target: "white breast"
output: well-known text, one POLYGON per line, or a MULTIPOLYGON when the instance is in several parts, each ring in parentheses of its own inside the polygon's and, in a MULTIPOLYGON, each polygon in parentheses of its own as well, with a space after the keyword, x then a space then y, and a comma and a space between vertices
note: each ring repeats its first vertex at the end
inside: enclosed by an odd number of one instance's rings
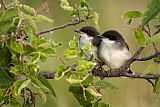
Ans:
POLYGON ((126 47, 125 47, 121 49, 117 45, 115 41, 111 41, 105 38, 106 39, 102 39, 102 41, 99 56, 100 54, 100 57, 104 62, 105 63, 112 69, 116 69, 121 67, 131 56, 130 53, 126 47))

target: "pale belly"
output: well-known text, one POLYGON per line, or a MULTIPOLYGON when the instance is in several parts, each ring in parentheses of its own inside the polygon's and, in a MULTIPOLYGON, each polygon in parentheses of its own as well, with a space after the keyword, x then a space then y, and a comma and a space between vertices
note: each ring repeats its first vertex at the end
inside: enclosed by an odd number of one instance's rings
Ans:
POLYGON ((113 48, 108 48, 104 46, 104 47, 101 48, 100 56, 101 60, 103 60, 106 65, 107 65, 112 69, 117 69, 121 67, 123 65, 124 65, 125 62, 129 59, 130 59, 131 56, 128 50, 129 49, 123 48, 125 49, 120 50, 113 48))

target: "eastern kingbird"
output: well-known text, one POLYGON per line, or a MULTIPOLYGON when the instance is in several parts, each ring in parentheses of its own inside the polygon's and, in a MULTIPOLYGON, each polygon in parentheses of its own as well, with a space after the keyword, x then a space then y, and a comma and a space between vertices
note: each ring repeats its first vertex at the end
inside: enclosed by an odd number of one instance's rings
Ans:
POLYGON ((80 36, 79 42, 80 44, 80 48, 84 46, 86 44, 90 42, 92 43, 92 54, 97 58, 107 65, 110 69, 117 69, 124 65, 126 61, 130 59, 131 55, 129 51, 129 48, 127 44, 124 39, 120 33, 114 30, 110 30, 105 32, 101 35, 100 34, 94 27, 90 26, 86 26, 84 27, 83 27, 79 30, 75 30, 80 36))
MULTIPOLYGON (((82 47, 90 42, 92 42, 94 38, 97 38, 95 37, 100 36, 100 34, 94 27, 90 26, 87 26, 83 27, 81 29, 77 30, 74 31, 78 33, 80 37, 79 38, 79 45, 81 49, 82 47)), ((93 44, 92 47, 92 49, 90 54, 93 54, 96 58, 97 54, 97 46, 96 48, 93 44)), ((84 53, 87 57, 87 53, 89 52, 84 52, 84 53)))
POLYGON ((100 39, 98 43, 96 43, 96 42, 97 38, 95 38, 96 40, 94 40, 93 40, 93 45, 96 44, 97 50, 97 54, 98 58, 106 64, 111 69, 117 69, 124 65, 126 61, 130 59, 131 58, 131 54, 130 54, 128 45, 125 41, 121 34, 118 32, 114 30, 110 30, 105 32, 104 32, 101 37, 101 41, 100 39), (94 41, 95 41, 96 41, 95 43, 94 41))

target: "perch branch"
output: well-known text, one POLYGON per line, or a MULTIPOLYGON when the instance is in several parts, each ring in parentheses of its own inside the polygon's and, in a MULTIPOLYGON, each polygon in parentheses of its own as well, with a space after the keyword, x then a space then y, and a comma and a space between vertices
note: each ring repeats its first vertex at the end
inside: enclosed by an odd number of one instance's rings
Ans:
POLYGON ((58 26, 50 29, 39 32, 38 35, 40 35, 51 32, 56 30, 65 28, 69 26, 74 26, 86 21, 87 20, 93 18, 91 17, 86 17, 86 19, 84 19, 72 21, 63 25, 58 26))

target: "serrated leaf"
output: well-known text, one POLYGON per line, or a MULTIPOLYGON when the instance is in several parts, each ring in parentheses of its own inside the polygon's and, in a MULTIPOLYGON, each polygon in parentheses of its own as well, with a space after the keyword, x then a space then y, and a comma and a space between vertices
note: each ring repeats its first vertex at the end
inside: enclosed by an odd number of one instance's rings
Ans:
POLYGON ((53 88, 49 82, 46 78, 40 75, 38 75, 38 79, 40 80, 42 84, 46 86, 52 93, 52 95, 56 97, 56 96, 55 92, 53 88))
POLYGON ((78 61, 78 65, 75 69, 77 70, 75 71, 82 72, 87 70, 91 70, 96 64, 97 63, 85 60, 80 60, 78 61))
POLYGON ((8 74, 6 71, 0 69, 0 87, 1 89, 6 88, 10 86, 13 80, 12 79, 8 74))
POLYGON ((124 13, 122 17, 125 18, 137 18, 142 16, 142 12, 138 11, 128 11, 124 13))
POLYGON ((37 93, 41 98, 43 100, 43 104, 45 104, 47 100, 46 94, 42 91, 40 90, 38 90, 37 93))
POLYGON ((22 5, 22 7, 23 11, 27 13, 27 14, 34 15, 36 14, 36 10, 32 7, 26 5, 22 5))
POLYGON ((135 36, 136 40, 139 44, 140 46, 145 47, 146 46, 146 42, 145 37, 141 29, 140 28, 136 28, 134 31, 135 36))
POLYGON ((23 71, 23 66, 21 65, 15 65, 15 66, 11 68, 10 72, 14 73, 15 74, 21 74, 23 71))
POLYGON ((60 79, 64 77, 66 73, 70 71, 70 68, 67 68, 63 65, 59 65, 57 68, 57 73, 56 71, 55 79, 60 79))
POLYGON ((101 80, 95 83, 95 84, 98 88, 103 89, 111 89, 112 90, 117 89, 117 87, 111 83, 108 82, 104 80, 101 80))
POLYGON ((143 75, 146 74, 153 72, 156 68, 156 66, 159 64, 157 64, 152 61, 147 65, 147 66, 143 72, 143 75))
POLYGON ((111 107, 111 105, 98 101, 94 106, 95 107, 111 107))
POLYGON ((31 82, 31 80, 29 79, 27 80, 17 80, 14 84, 14 93, 16 96, 20 95, 22 89, 28 86, 31 82))
POLYGON ((73 50, 67 49, 69 50, 65 50, 64 54, 64 58, 68 59, 72 59, 78 57, 79 53, 79 51, 77 50, 73 50))
POLYGON ((69 48, 74 49, 78 49, 78 42, 75 36, 74 37, 73 39, 69 41, 69 48))
POLYGON ((38 16, 34 16, 34 20, 36 20, 38 22, 53 22, 53 20, 43 15, 36 15, 38 16))
POLYGON ((159 33, 155 35, 154 35, 151 37, 147 38, 147 43, 159 42, 160 40, 160 33, 159 33))
POLYGON ((14 46, 12 47, 15 52, 22 53, 24 52, 23 47, 24 46, 20 43, 14 43, 14 46))
POLYGON ((18 10, 15 8, 11 8, 9 9, 5 12, 4 13, 0 18, 0 22, 11 20, 16 17, 18 16, 18 10))
POLYGON ((94 12, 93 15, 93 21, 97 28, 99 28, 99 22, 98 24, 99 20, 99 16, 97 12, 94 12))
POLYGON ((61 2, 60 7, 66 11, 73 11, 74 9, 74 8, 70 6, 68 1, 66 0, 60 0, 61 2))
POLYGON ((142 27, 146 25, 160 13, 160 1, 158 0, 150 0, 148 7, 148 8, 143 14, 141 22, 142 27))

